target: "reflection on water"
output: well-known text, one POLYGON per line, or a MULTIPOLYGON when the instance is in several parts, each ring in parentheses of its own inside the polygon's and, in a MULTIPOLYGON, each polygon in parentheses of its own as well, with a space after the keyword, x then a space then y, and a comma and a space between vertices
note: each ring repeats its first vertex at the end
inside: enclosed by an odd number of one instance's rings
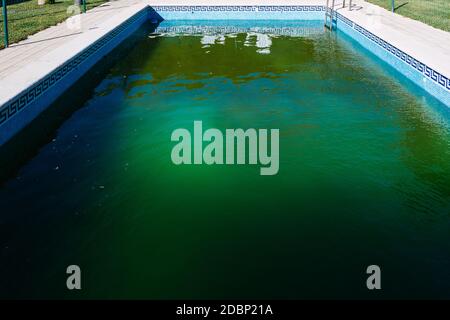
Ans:
POLYGON ((168 36, 192 36, 197 35, 201 36, 201 43, 203 48, 208 48, 212 45, 217 44, 225 44, 226 38, 229 41, 236 41, 238 34, 246 34, 244 45, 259 48, 255 51, 261 54, 269 54, 272 43, 272 38, 281 36, 302 37, 320 35, 324 33, 322 22, 318 21, 304 21, 300 23, 296 22, 288 21, 279 22, 280 25, 269 27, 265 21, 254 21, 250 24, 241 22, 238 26, 235 22, 216 20, 218 21, 208 21, 209 25, 202 25, 195 24, 191 21, 178 22, 165 22, 155 30, 155 34, 148 36, 152 38, 159 36, 167 37, 168 36))
POLYGON ((112 67, 82 108, 61 126, 54 138, 0 190, 0 275, 0 296, 29 297, 76 297, 64 289, 66 265, 77 263, 83 268, 84 286, 79 298, 372 298, 372 294, 365 289, 365 269, 370 264, 380 264, 384 286, 380 297, 449 297, 450 239, 450 134, 448 117, 439 111, 443 106, 403 80, 362 52, 341 35, 325 33, 310 22, 235 22, 215 22, 163 22, 155 32, 150 32, 112 67), (194 120, 202 120, 205 128, 280 128, 280 172, 269 179, 259 176, 253 166, 174 166, 170 159, 171 148, 170 133, 177 128, 190 128, 194 120))
POLYGON ((188 21, 165 21, 156 28, 155 33, 161 36, 172 36, 195 35, 205 36, 220 35, 226 35, 232 38, 235 34, 242 33, 257 33, 275 36, 308 37, 324 34, 323 21, 280 21, 272 22, 255 20, 250 22, 244 21, 217 20, 204 22, 188 21))
POLYGON ((270 36, 265 34, 257 33, 247 33, 244 45, 246 46, 250 46, 254 45, 258 48, 257 52, 263 54, 269 54, 272 43, 270 36), (252 42, 252 38, 256 38, 256 39, 255 43, 252 42))

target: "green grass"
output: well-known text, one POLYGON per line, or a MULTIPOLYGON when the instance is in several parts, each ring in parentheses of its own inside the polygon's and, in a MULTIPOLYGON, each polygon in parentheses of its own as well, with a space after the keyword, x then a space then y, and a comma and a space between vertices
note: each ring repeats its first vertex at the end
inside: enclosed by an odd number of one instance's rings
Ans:
MULTIPOLYGON (((446 31, 450 31, 450 0, 395 0, 396 13, 425 23, 436 28, 441 29, 446 31)), ((389 10, 391 9, 391 0, 365 0, 389 10)))
MULTIPOLYGON (((9 40, 10 44, 25 39, 30 35, 54 25, 65 20, 71 15, 67 13, 67 8, 75 2, 72 0, 61 0, 57 1, 53 4, 38 5, 36 0, 33 0, 7 6, 8 12, 8 18, 9 40)), ((108 0, 92 0, 87 2, 87 9, 93 8, 107 1, 108 0)), ((0 44, 0 48, 4 48, 3 23, 3 15, 1 15, 0 31, 1 35, 0 44)))
MULTIPOLYGON (((10 43, 14 43, 27 38, 30 35, 61 22, 68 18, 67 8, 73 4, 73 0, 60 0, 53 4, 48 4, 41 6, 37 5, 37 0, 33 0, 8 6, 9 34, 10 43)), ((397 8, 396 13, 421 21, 432 26, 446 31, 450 31, 450 0, 396 0, 396 6, 397 8)), ((367 0, 370 2, 390 10, 391 0, 367 0)), ((90 9, 107 1, 108 0, 92 0, 87 3, 87 8, 90 9)), ((4 48, 3 29, 3 15, 0 27, 1 36, 0 43, 0 48, 4 48)))

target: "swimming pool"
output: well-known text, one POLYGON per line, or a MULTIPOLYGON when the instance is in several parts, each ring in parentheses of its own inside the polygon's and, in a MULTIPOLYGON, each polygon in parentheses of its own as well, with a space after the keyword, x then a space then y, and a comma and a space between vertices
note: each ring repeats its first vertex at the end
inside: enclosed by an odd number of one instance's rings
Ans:
MULTIPOLYGON (((156 30, 140 29, 140 41, 113 65, 88 99, 62 124, 47 143, 0 189, 1 212, 0 217, 1 253, 0 278, 0 296, 36 298, 49 297, 118 298, 339 298, 450 297, 450 240, 450 142, 449 115, 445 106, 422 91, 342 34, 325 32, 321 21, 228 21, 164 21, 156 30), (170 135, 176 128, 190 128, 197 119, 207 128, 278 128, 280 132, 280 170, 275 176, 259 176, 259 168, 251 165, 219 166, 197 165, 175 166, 169 158, 173 147, 170 135), (83 271, 83 290, 76 294, 65 289, 65 268, 71 264, 79 264, 83 271), (365 287, 367 265, 379 264, 383 271, 383 292, 374 294, 365 287)), ((68 104, 77 97, 65 97, 68 104)))

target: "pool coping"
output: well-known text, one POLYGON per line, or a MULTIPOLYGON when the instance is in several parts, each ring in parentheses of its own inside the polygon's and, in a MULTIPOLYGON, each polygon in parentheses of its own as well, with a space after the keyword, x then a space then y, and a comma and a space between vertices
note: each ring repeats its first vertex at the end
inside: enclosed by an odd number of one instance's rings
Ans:
MULTIPOLYGON (((391 13, 375 5, 358 0, 354 0, 351 11, 338 5, 334 15, 335 19, 334 25, 336 29, 347 34, 365 48, 395 69, 424 90, 450 108, 450 64, 446 62, 450 60, 450 33, 430 27, 420 22, 391 13), (448 39, 448 46, 431 52, 428 47, 417 43, 422 42, 424 34, 436 34, 444 39, 448 39), (392 26, 386 26, 386 19, 396 19, 400 25, 421 30, 422 39, 415 35, 406 39, 409 41, 404 41, 405 35, 404 29, 397 32, 392 26), (411 42, 411 39, 420 41, 411 42)), ((307 17, 306 15, 300 16, 298 14, 322 12, 322 20, 325 14, 324 1, 291 1, 291 4, 275 4, 265 5, 261 4, 249 5, 249 1, 233 1, 238 5, 219 5, 214 3, 221 2, 227 3, 231 1, 214 1, 209 5, 186 5, 184 0, 172 1, 162 1, 153 1, 161 4, 151 6, 163 17, 167 16, 169 20, 185 20, 218 19, 217 13, 222 15, 226 13, 227 17, 238 18, 241 12, 251 13, 250 19, 256 19, 269 13, 285 11, 284 15, 272 16, 276 19, 293 19, 297 17, 307 17), (308 3, 301 5, 297 3, 308 3)), ((261 3, 261 1, 253 1, 253 3, 261 3)), ((393 27, 398 27, 394 23, 393 27)))
MULTIPOLYGON (((167 17, 169 13, 178 14, 177 18, 198 19, 197 12, 212 19, 224 18, 229 19, 235 14, 244 14, 243 19, 251 11, 253 19, 260 17, 271 19, 268 15, 280 19, 300 19, 299 14, 312 14, 324 16, 325 8, 320 0, 302 0, 266 5, 190 5, 168 5, 166 1, 153 1, 151 7, 147 1, 122 1, 128 4, 112 18, 96 25, 94 29, 84 33, 58 47, 8 76, 0 80, 1 91, 0 96, 0 147, 36 117, 71 85, 75 82, 97 62, 147 20, 167 17), (227 17, 222 16, 226 11, 227 17)), ((414 57, 414 50, 395 38, 387 40, 380 34, 357 12, 342 9, 336 11, 335 19, 336 28, 348 34, 362 45, 445 104, 450 108, 450 79, 446 64, 441 69, 436 61, 422 61, 414 57)), ((450 61, 450 51, 443 56, 450 61)), ((355 0, 357 6, 360 0, 355 0)), ((450 38, 450 33, 444 34, 450 38)))
POLYGON ((87 72, 97 62, 123 41, 146 21, 148 21, 149 6, 145 3, 135 2, 114 15, 114 19, 108 19, 59 46, 16 71, 9 76, 0 80, 0 86, 2 90, 0 96, 0 147, 33 120, 59 97, 66 90, 87 72))

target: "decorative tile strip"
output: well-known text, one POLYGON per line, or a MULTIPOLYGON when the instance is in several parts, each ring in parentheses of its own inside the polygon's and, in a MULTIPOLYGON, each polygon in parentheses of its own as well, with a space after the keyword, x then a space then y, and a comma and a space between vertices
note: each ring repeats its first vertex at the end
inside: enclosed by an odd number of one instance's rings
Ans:
POLYGON ((337 18, 345 23, 364 36, 371 41, 375 43, 382 48, 393 55, 398 59, 401 60, 415 69, 426 77, 430 79, 448 91, 450 91, 450 79, 441 74, 418 60, 407 54, 401 50, 382 39, 359 25, 353 22, 339 13, 337 13, 337 18))
POLYGON ((76 56, 72 58, 32 86, 21 93, 2 106, 0 110, 0 125, 1 125, 14 116, 22 109, 29 105, 49 89, 67 76, 71 71, 75 69, 88 58, 126 29, 137 20, 142 18, 148 14, 148 9, 139 12, 125 21, 110 32, 92 44, 76 56))
POLYGON ((325 10, 324 6, 285 6, 279 5, 281 6, 153 6, 151 7, 157 11, 193 12, 198 11, 249 11, 251 12, 266 11, 321 11, 325 10))

